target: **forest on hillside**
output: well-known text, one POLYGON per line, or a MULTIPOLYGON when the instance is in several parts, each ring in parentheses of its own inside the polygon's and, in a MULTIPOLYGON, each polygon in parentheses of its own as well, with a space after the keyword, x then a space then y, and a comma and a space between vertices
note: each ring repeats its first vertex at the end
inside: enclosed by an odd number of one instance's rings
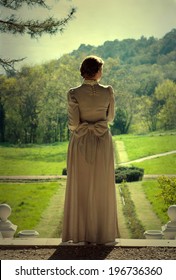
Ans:
POLYGON ((159 130, 170 130, 176 128, 176 104, 175 100, 176 96, 176 29, 173 29, 162 38, 158 39, 153 37, 147 38, 143 36, 139 39, 131 39, 107 41, 102 45, 97 47, 83 44, 76 50, 69 54, 65 55, 60 58, 41 65, 29 66, 24 66, 17 72, 10 71, 5 75, 0 75, 0 142, 19 143, 50 143, 66 141, 70 138, 67 125, 67 93, 69 88, 77 86, 82 82, 79 72, 79 67, 82 60, 88 55, 92 54, 101 56, 105 62, 101 84, 109 84, 113 86, 115 94, 116 108, 115 120, 111 125, 111 134, 144 133, 159 130))

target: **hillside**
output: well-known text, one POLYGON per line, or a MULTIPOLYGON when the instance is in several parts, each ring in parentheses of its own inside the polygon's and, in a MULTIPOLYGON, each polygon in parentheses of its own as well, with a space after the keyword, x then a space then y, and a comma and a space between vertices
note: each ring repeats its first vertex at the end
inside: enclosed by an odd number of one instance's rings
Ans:
POLYGON ((134 65, 149 64, 165 64, 176 60, 176 29, 173 29, 172 31, 166 34, 163 38, 159 39, 152 37, 147 38, 143 36, 139 40, 131 39, 125 39, 121 41, 117 39, 113 41, 105 41, 103 45, 96 47, 89 45, 81 44, 79 48, 70 54, 75 57, 79 57, 84 54, 88 55, 93 53, 100 56, 104 59, 113 58, 118 58, 122 64, 130 64, 134 65))
POLYGON ((79 71, 80 64, 83 58, 88 55, 93 54, 100 56, 104 59, 105 63, 101 83, 106 84, 110 84, 114 89, 116 112, 115 119, 111 127, 112 135, 132 133, 144 133, 159 130, 171 130, 176 128, 176 100, 176 29, 174 29, 159 40, 153 37, 147 38, 143 36, 139 40, 132 39, 105 41, 103 45, 97 47, 83 44, 76 50, 69 54, 65 55, 58 59, 40 65, 23 67, 19 72, 8 76, 0 75, 0 142, 23 143, 47 143, 60 142, 68 140, 69 136, 67 125, 67 93, 69 88, 77 86, 82 82, 79 71))

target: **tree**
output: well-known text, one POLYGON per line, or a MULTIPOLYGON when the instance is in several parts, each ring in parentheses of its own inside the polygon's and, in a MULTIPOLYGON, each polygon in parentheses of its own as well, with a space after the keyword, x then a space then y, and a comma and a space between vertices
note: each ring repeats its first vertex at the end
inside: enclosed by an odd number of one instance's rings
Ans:
POLYGON ((135 114, 136 108, 136 102, 137 98, 132 94, 130 93, 124 92, 117 95, 116 96, 116 110, 115 118, 113 124, 111 128, 113 135, 118 134, 127 134, 129 131, 130 127, 132 123, 133 118, 135 114))
MULTIPOLYGON (((13 14, 6 18, 0 18, 0 33, 8 33, 16 35, 22 35, 27 34, 33 38, 38 38, 44 34, 48 34, 52 35, 60 32, 60 33, 64 31, 64 29, 75 13, 76 9, 72 8, 66 17, 62 19, 55 19, 52 17, 47 18, 43 20, 27 20, 25 21, 21 19, 13 14)), ((29 7, 34 7, 39 6, 44 8, 49 9, 49 6, 45 3, 48 1, 42 0, 0 0, 0 6, 9 9, 13 12, 19 10, 25 3, 29 7)), ((23 60, 25 58, 17 59, 10 59, 0 58, 0 65, 7 71, 14 70, 14 64, 19 61, 23 60)))
POLYGON ((0 142, 4 142, 5 136, 5 120, 4 122, 5 118, 5 112, 2 102, 1 104, 1 99, 0 102, 0 142))
POLYGON ((161 127, 167 130, 168 129, 172 129, 176 128, 176 122, 175 124, 176 116, 176 101, 175 103, 176 97, 176 85, 173 81, 167 80, 166 79, 163 83, 158 85, 155 91, 155 95, 156 99, 160 102, 160 110, 158 116, 159 119, 161 123, 161 127))
POLYGON ((141 120, 144 127, 144 125, 147 127, 150 132, 155 131, 156 131, 157 127, 157 117, 159 109, 159 103, 155 96, 142 96, 139 98, 138 107, 140 122, 141 120))
POLYGON ((42 109, 43 96, 42 94, 44 90, 46 82, 42 67, 41 66, 37 66, 32 68, 28 68, 26 67, 22 69, 22 73, 18 79, 18 86, 17 88, 20 96, 19 101, 19 113, 21 120, 22 125, 21 126, 23 129, 23 138, 25 143, 33 143, 37 142, 37 131, 39 123, 39 114, 42 109))
POLYGON ((45 142, 50 142, 63 141, 68 140, 67 113, 67 92, 70 87, 80 84, 80 75, 78 71, 75 71, 75 69, 79 69, 79 60, 74 59, 74 57, 68 55, 64 55, 63 57, 58 60, 51 61, 50 63, 46 63, 44 66, 46 74, 45 78, 47 82, 44 92, 44 99, 45 101, 42 106, 42 110, 39 116, 39 125, 41 141, 47 143, 45 142))
POLYGON ((174 50, 176 50, 176 43, 175 45, 176 37, 176 29, 172 29, 171 32, 168 33, 164 36, 162 41, 160 53, 162 54, 166 54, 174 50))
POLYGON ((18 81, 14 78, 8 78, 5 76, 0 76, 0 142, 5 142, 7 139, 13 141, 11 142, 15 142, 15 140, 13 136, 15 134, 18 139, 19 137, 17 136, 19 129, 20 125, 18 119, 17 108, 16 110, 18 103, 17 82, 18 81))

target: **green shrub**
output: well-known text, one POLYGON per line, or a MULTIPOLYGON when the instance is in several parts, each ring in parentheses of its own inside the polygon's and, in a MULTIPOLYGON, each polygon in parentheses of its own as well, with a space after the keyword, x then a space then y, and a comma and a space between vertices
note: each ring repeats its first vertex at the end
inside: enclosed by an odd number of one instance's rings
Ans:
POLYGON ((136 167, 128 167, 122 166, 115 169, 115 181, 116 183, 120 183, 124 181, 129 182, 139 181, 142 180, 144 173, 144 169, 136 167))
POLYGON ((63 168, 62 173, 62 175, 67 175, 67 168, 63 168))
POLYGON ((164 201, 168 208, 171 205, 176 204, 176 177, 170 178, 166 176, 162 176, 158 178, 159 187, 161 188, 161 196, 163 197, 164 201))

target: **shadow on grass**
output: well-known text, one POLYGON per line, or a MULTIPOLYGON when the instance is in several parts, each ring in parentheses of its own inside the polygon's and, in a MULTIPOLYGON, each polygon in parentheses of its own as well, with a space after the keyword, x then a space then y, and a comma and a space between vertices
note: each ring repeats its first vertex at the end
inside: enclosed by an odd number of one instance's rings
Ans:
POLYGON ((106 259, 106 258, 114 248, 114 246, 59 246, 55 251, 49 258, 49 260, 102 260, 106 259))

